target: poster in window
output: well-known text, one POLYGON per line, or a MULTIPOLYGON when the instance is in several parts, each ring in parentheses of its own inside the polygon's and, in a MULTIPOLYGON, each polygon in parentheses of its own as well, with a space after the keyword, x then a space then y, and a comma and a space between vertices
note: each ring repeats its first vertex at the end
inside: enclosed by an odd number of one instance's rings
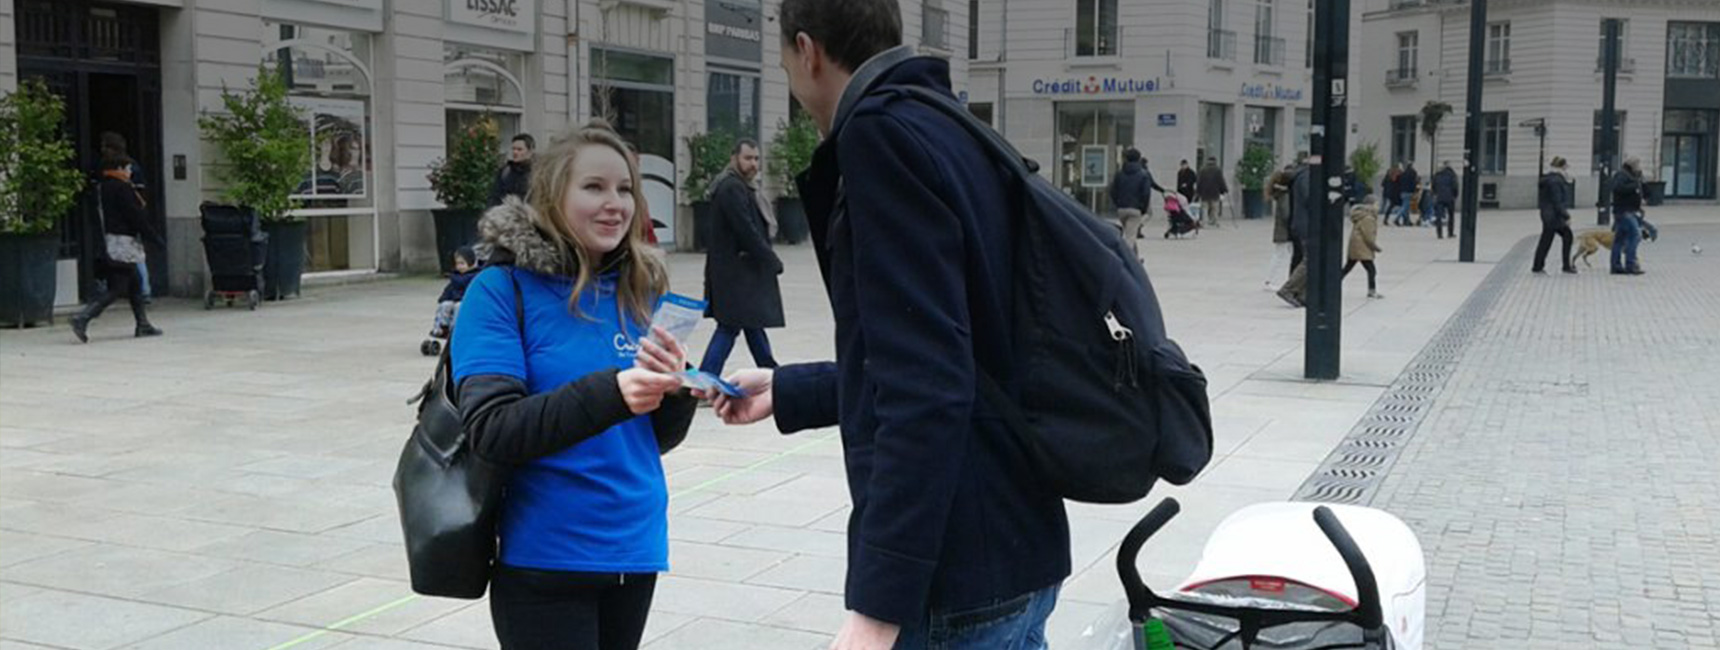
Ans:
POLYGON ((295 199, 361 199, 366 197, 368 168, 365 122, 365 102, 356 100, 303 97, 290 97, 291 103, 301 109, 312 145, 311 167, 295 192, 295 199))
POLYGON ((1102 145, 1087 145, 1082 147, 1082 171, 1081 178, 1082 186, 1088 188, 1101 188, 1107 185, 1108 175, 1108 157, 1109 147, 1102 145))

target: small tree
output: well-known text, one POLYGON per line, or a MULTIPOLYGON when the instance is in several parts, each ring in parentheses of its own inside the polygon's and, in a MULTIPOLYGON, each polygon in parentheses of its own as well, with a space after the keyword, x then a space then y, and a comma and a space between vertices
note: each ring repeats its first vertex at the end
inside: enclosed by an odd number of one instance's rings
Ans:
POLYGON ((685 142, 689 150, 690 162, 683 188, 685 198, 688 204, 696 204, 705 202, 711 184, 722 171, 728 166, 737 137, 731 133, 723 131, 707 133, 697 133, 685 137, 685 142))
POLYGON ((1369 141, 1358 146, 1350 155, 1349 163, 1354 169, 1358 180, 1372 188, 1376 176, 1382 168, 1383 164, 1380 158, 1378 141, 1369 141))
POLYGON ((225 113, 206 113, 198 119, 204 137, 215 144, 224 162, 216 174, 226 184, 221 195, 229 202, 253 208, 264 221, 292 221, 288 213, 293 207, 292 195, 311 171, 311 146, 308 129, 301 110, 288 101, 288 89, 281 73, 266 66, 260 66, 252 89, 235 93, 223 86, 222 99, 225 113))
POLYGON ((487 207, 495 175, 502 162, 498 124, 488 113, 459 131, 449 147, 446 157, 432 161, 428 177, 436 199, 450 209, 481 210, 487 207))
POLYGON ((41 79, 33 78, 23 82, 16 91, 0 99, 0 234, 38 234, 51 232, 60 217, 72 208, 83 185, 83 178, 72 163, 76 153, 61 129, 64 112, 63 100, 51 91, 41 79))
POLYGON ((1258 144, 1250 144, 1246 148, 1236 167, 1235 177, 1239 186, 1248 191, 1258 191, 1263 188, 1267 180, 1276 168, 1276 160, 1271 148, 1258 144))
POLYGON ((816 126, 809 115, 803 114, 789 121, 779 122, 779 129, 772 141, 767 162, 768 173, 782 186, 782 196, 795 199, 798 195, 798 188, 794 181, 795 177, 810 166, 813 154, 821 141, 816 126))
POLYGON ((1429 168, 1437 168, 1439 161, 1437 154, 1437 139, 1444 117, 1453 112, 1453 108, 1449 103, 1433 100, 1429 100, 1420 111, 1421 126, 1420 128, 1423 138, 1429 142, 1431 158, 1429 168))

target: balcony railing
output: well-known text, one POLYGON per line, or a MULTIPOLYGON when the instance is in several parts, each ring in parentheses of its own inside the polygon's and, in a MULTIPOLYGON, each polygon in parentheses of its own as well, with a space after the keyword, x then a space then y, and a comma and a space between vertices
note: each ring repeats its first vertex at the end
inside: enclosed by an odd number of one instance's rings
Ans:
POLYGON ((1207 41, 1207 58, 1212 59, 1230 61, 1236 61, 1236 42, 1237 36, 1234 31, 1218 29, 1209 29, 1207 41))
POLYGON ((1484 62, 1484 75, 1491 76, 1505 75, 1511 72, 1511 59, 1489 59, 1484 62))
POLYGON ((1257 35, 1254 39, 1254 63, 1259 65, 1284 66, 1285 60, 1286 40, 1279 38, 1262 35, 1257 35))
MULTIPOLYGON (((1625 57, 1619 58, 1619 65, 1618 70, 1622 73, 1631 73, 1635 72, 1636 66, 1635 58, 1625 57)), ((1606 62, 1604 55, 1597 58, 1595 70, 1598 73, 1604 73, 1606 62)))
POLYGON ((1122 29, 1118 27, 1110 30, 1089 30, 1065 29, 1065 54, 1067 58, 1117 57, 1121 55, 1122 29))
POLYGON ((1406 87, 1415 85, 1418 80, 1418 69, 1413 68, 1395 68, 1387 70, 1386 81, 1387 87, 1406 87))

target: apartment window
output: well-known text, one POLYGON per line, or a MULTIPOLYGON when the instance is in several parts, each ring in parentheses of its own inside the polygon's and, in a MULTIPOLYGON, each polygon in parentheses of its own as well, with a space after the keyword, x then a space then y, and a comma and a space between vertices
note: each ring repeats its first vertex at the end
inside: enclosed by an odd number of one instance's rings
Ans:
POLYGON ((1305 67, 1309 68, 1313 68, 1314 50, 1315 22, 1315 6, 1313 0, 1309 0, 1307 4, 1305 43, 1305 67))
POLYGON ((1487 28, 1485 70, 1486 74, 1498 74, 1507 73, 1511 70, 1510 59, 1510 42, 1511 26, 1509 22, 1490 23, 1487 28))
POLYGON ((1506 173, 1506 163, 1508 148, 1509 115, 1505 112, 1482 113, 1481 151, 1479 169, 1480 173, 1502 175, 1506 173))
POLYGON ((1409 32, 1401 32, 1396 35, 1397 45, 1397 66, 1392 77, 1399 80, 1414 79, 1418 74, 1418 62, 1419 32, 1411 31, 1409 32))
POLYGON ((1283 65, 1284 40, 1274 37, 1274 0, 1256 0, 1254 25, 1255 31, 1254 54, 1254 63, 1264 65, 1283 65))
MULTIPOLYGON (((1622 72, 1634 70, 1634 59, 1627 57, 1628 49, 1629 19, 1618 19, 1620 23, 1619 44, 1619 55, 1620 59, 1619 68, 1622 72)), ((1601 20, 1598 25, 1598 38, 1596 52, 1596 71, 1604 71, 1605 67, 1606 39, 1606 20, 1601 20)))
POLYGON ((1720 23, 1668 23, 1668 76, 1684 78, 1720 78, 1720 23))
POLYGON ((1417 116, 1395 116, 1391 118, 1391 162, 1400 163, 1405 161, 1414 160, 1416 154, 1415 149, 1417 138, 1417 116))
POLYGON ((979 59, 979 0, 970 0, 968 14, 968 59, 973 60, 979 59))
MULTIPOLYGON (((1602 111, 1596 110, 1594 116, 1592 134, 1592 159, 1591 168, 1597 172, 1601 170, 1604 161, 1603 156, 1606 152, 1605 142, 1602 136, 1602 111)), ((1626 157, 1622 153, 1624 149, 1624 135, 1627 113, 1619 110, 1613 131, 1617 138, 1616 145, 1621 153, 1614 161, 1615 168, 1626 157)))
POLYGON ((1235 61, 1236 37, 1235 32, 1224 29, 1225 23, 1224 17, 1225 9, 1224 0, 1210 0, 1208 22, 1207 58, 1235 61))
POLYGON ((1075 55, 1080 57, 1103 56, 1114 56, 1118 54, 1118 0, 1076 0, 1077 23, 1074 37, 1075 55))

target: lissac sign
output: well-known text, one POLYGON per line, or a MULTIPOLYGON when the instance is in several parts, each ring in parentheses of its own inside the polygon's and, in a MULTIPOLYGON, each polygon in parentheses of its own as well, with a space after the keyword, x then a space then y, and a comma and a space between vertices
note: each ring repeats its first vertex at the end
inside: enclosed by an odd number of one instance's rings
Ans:
POLYGON ((1156 92, 1161 89, 1161 82, 1158 78, 1147 79, 1089 76, 1084 80, 1080 78, 1056 79, 1035 79, 1032 84, 1032 93, 1038 95, 1087 95, 1140 94, 1156 92))

